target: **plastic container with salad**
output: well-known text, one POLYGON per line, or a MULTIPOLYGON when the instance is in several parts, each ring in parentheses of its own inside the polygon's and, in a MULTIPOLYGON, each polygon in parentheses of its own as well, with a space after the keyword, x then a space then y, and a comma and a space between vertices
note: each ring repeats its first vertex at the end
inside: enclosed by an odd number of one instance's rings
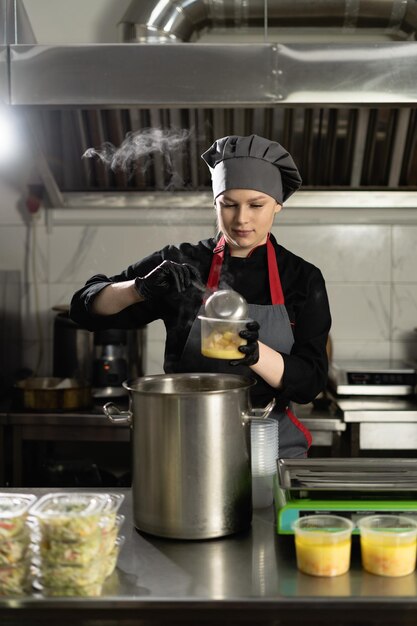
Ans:
POLYGON ((103 570, 104 578, 108 577, 114 572, 117 562, 120 551, 125 541, 125 536, 121 535, 117 537, 111 550, 103 559, 103 570))
POLYGON ((25 559, 12 565, 0 567, 0 596, 9 595, 20 595, 27 592, 30 587, 30 559, 25 559))
POLYGON ((102 545, 101 549, 102 553, 108 555, 114 548, 115 542, 118 536, 120 530, 123 524, 125 519, 125 515, 116 515, 115 523, 111 526, 106 525, 102 527, 102 545))
MULTIPOLYGON (((85 565, 98 556, 102 548, 102 538, 100 529, 97 529, 82 540, 76 541, 63 541, 49 540, 49 538, 42 538, 39 543, 39 554, 42 561, 49 565, 85 565)), ((36 545, 33 550, 37 550, 36 545)))
POLYGON ((36 496, 28 494, 6 493, 0 493, 0 542, 5 541, 17 536, 20 536, 26 528, 27 517, 29 508, 33 505, 36 500, 36 496))
POLYGON ((0 595, 14 595, 23 593, 27 588, 29 579, 30 561, 28 553, 30 542, 30 533, 28 525, 28 510, 36 500, 36 496, 28 494, 20 494, 11 492, 5 493, 1 492, 0 497, 0 595))
POLYGON ((106 494, 90 494, 74 492, 70 493, 56 493, 43 496, 30 510, 31 515, 35 518, 41 541, 46 540, 50 542, 85 542, 91 536, 97 533, 101 516, 107 501, 106 494))

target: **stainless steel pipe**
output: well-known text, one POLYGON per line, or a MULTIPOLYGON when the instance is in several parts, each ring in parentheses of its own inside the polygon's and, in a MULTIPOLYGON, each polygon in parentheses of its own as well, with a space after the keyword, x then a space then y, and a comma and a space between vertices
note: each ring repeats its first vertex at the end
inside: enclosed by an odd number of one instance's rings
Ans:
POLYGON ((202 30, 214 30, 219 27, 234 28, 263 26, 267 18, 268 27, 281 27, 325 29, 329 27, 343 30, 358 31, 368 28, 383 32, 391 32, 402 38, 415 37, 417 26, 417 8, 414 0, 299 0, 277 0, 268 4, 265 16, 265 0, 251 0, 247 2, 236 2, 236 0, 218 0, 211 2, 204 0, 133 0, 118 25, 120 41, 124 42, 147 43, 158 43, 195 41, 202 30))

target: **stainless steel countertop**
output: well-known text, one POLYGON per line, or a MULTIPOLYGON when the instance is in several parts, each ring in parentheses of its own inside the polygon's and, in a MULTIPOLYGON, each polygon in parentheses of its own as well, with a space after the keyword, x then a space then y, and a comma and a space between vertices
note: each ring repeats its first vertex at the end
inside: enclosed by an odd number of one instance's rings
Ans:
POLYGON ((52 412, 40 412, 20 411, 8 413, 5 419, 4 423, 8 425, 15 426, 83 426, 106 427, 120 428, 127 429, 128 425, 112 424, 104 414, 98 414, 78 411, 52 412))
MULTIPOLYGON (((6 407, 0 410, 0 418, 4 424, 13 426, 20 425, 42 425, 46 426, 67 425, 77 425, 81 426, 85 425, 94 426, 112 426, 102 409, 102 405, 97 404, 90 407, 77 410, 55 410, 35 411, 21 407, 21 408, 6 407)), ((125 409, 129 406, 125 403, 118 404, 125 409)))
POLYGON ((344 421, 347 423, 359 423, 370 422, 379 424, 382 423, 417 423, 417 411, 400 411, 368 410, 349 410, 343 412, 344 421))
MULTIPOLYGON (((321 624, 334 623, 334 611, 342 618, 345 610, 353 617, 356 610, 364 619, 367 612, 381 611, 381 622, 393 623, 392 608, 409 614, 417 622, 417 572, 402 578, 385 578, 368 574, 361 569, 358 538, 354 537, 350 573, 335 578, 321 578, 304 575, 297 571, 293 537, 276 535, 273 508, 254 511, 252 528, 247 532, 215 540, 197 541, 167 540, 138 533, 133 526, 131 494, 129 490, 111 490, 127 495, 120 512, 127 517, 121 532, 127 537, 119 557, 117 569, 105 583, 101 598, 44 598, 40 595, 9 599, 0 597, 0 624, 9 616, 41 616, 45 623, 54 616, 57 624, 60 612, 74 611, 74 623, 81 624, 75 615, 80 610, 80 617, 101 615, 108 618, 117 615, 118 625, 124 616, 134 615, 136 620, 169 611, 171 617, 179 611, 182 623, 200 614, 207 617, 207 611, 213 614, 214 624, 228 617, 257 615, 257 624, 261 616, 304 614, 305 618, 318 617, 324 612, 321 624)), ((12 491, 35 493, 39 496, 52 490, 42 489, 17 489, 12 491)))
POLYGON ((314 408, 312 402, 304 405, 296 404, 293 405, 294 411, 297 417, 311 430, 342 432, 346 431, 346 426, 343 421, 343 418, 339 415, 327 408, 320 409, 314 408))
MULTIPOLYGON (((117 425, 112 424, 101 410, 99 406, 95 406, 93 410, 86 409, 78 411, 55 411, 36 412, 22 409, 18 410, 0 411, 0 423, 13 426, 20 425, 34 425, 55 426, 59 425, 92 426, 102 426, 124 428, 129 428, 125 424, 117 425)), ((315 410, 311 404, 306 405, 295 405, 295 410, 298 417, 312 430, 334 431, 341 432, 346 429, 343 419, 327 410, 315 410)))

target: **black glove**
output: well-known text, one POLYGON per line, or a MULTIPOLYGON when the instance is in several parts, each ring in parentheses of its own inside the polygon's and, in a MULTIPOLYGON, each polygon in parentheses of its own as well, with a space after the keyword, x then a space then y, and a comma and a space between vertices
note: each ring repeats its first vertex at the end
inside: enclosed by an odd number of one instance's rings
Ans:
POLYGON ((147 300, 151 298, 160 296, 170 292, 181 293, 191 286, 192 282, 201 282, 201 278, 197 269, 187 263, 181 264, 171 261, 165 260, 159 265, 146 275, 135 279, 135 287, 140 296, 147 300))
POLYGON ((258 333, 260 326, 257 321, 251 321, 246 324, 246 329, 239 332, 239 336, 248 341, 246 345, 239 346, 238 350, 246 355, 243 359, 230 360, 229 364, 233 366, 238 365, 253 365, 259 361, 259 346, 258 341, 259 337, 259 333, 258 333))

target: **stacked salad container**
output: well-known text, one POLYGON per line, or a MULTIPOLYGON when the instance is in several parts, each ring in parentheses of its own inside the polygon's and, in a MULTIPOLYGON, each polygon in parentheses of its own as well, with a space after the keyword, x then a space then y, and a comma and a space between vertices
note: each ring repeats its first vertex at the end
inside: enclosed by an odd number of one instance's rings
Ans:
POLYGON ((118 513, 125 495, 108 493, 69 492, 65 493, 56 492, 44 496, 37 500, 36 496, 16 493, 0 493, 0 595, 7 596, 28 594, 33 589, 47 596, 96 596, 100 594, 104 580, 113 573, 124 538, 119 532, 125 518, 118 513))
POLYGON ((118 534, 125 518, 117 513, 124 498, 122 494, 69 493, 55 493, 44 496, 29 510, 33 520, 32 569, 34 588, 49 596, 96 596, 100 594, 104 580, 113 572, 116 565, 118 554, 125 538, 118 534))
POLYGON ((30 528, 28 524, 28 511, 36 500, 35 495, 26 495, 14 493, 0 493, 0 595, 21 595, 30 591, 30 575, 31 563, 30 542, 30 528))

